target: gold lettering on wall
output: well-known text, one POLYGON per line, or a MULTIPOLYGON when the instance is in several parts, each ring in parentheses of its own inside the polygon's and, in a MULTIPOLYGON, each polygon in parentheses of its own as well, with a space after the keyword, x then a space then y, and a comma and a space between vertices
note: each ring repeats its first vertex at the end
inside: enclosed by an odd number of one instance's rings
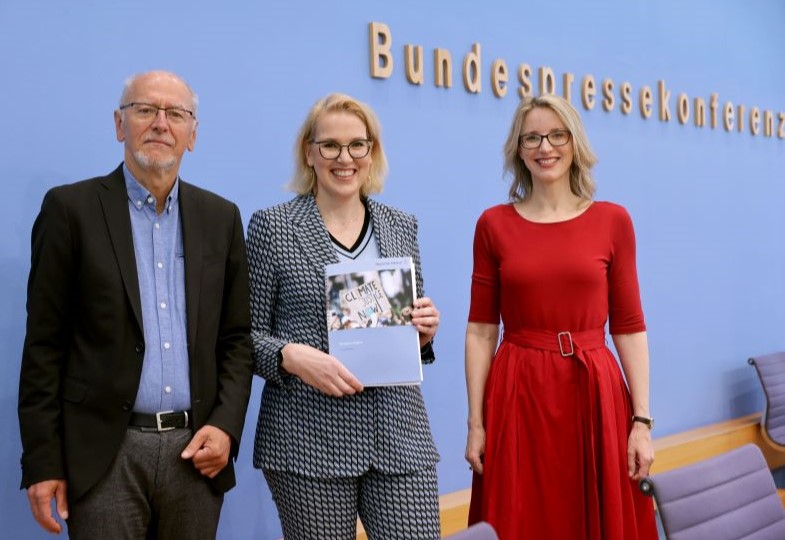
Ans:
POLYGON ((677 98, 677 118, 680 124, 685 124, 689 120, 689 116, 690 112, 689 107, 689 97, 684 93, 680 93, 677 98))
POLYGON ((726 131, 732 131, 734 124, 734 114, 733 105, 729 100, 725 105, 723 111, 723 124, 726 131))
POLYGON ((520 84, 519 91, 519 97, 522 98, 527 97, 532 95, 532 89, 531 76, 532 70, 530 65, 526 64, 520 64, 518 71, 518 79, 520 84))
POLYGON ((710 96, 709 109, 710 107, 710 126, 712 129, 716 129, 718 122, 717 107, 718 109, 718 94, 712 93, 710 96))
POLYGON ((705 127, 705 112, 706 104, 704 99, 699 97, 694 99, 694 106, 695 112, 694 123, 696 127, 705 127))
POLYGON ((753 136, 758 136, 760 129, 760 111, 756 106, 750 109, 749 124, 750 131, 753 136))
POLYGON ((585 109, 590 110, 594 107, 594 98, 596 91, 595 84, 593 76, 588 74, 583 77, 581 88, 582 103, 585 109))
POLYGON ((452 62, 450 52, 444 49, 436 48, 434 51, 435 73, 435 85, 438 87, 443 87, 450 88, 452 85, 452 62))
POLYGON ((492 65, 492 70, 491 83, 493 92, 495 96, 501 98, 505 96, 507 92, 508 73, 506 63, 500 59, 495 59, 492 65))
MULTIPOLYGON (((680 125, 688 125, 692 115, 692 124, 697 128, 717 129, 721 119, 725 132, 746 133, 755 136, 785 138, 785 113, 742 104, 735 105, 729 99, 720 104, 718 92, 711 92, 707 98, 699 96, 692 98, 686 93, 677 93, 674 102, 676 117, 680 125)), ((586 111, 594 110, 599 92, 602 102, 601 111, 612 113, 618 108, 622 115, 631 115, 634 105, 633 91, 637 93, 637 105, 642 120, 653 118, 656 107, 659 122, 671 122, 671 92, 663 79, 657 81, 656 96, 651 86, 643 84, 634 88, 628 80, 617 85, 613 78, 595 78, 593 74, 582 75, 579 89, 581 104, 586 111), (598 89, 597 80, 601 81, 598 89)), ((370 22, 368 29, 369 43, 370 77, 387 80, 393 76, 395 68, 392 31, 383 22, 370 22)), ((472 94, 482 94, 483 67, 481 43, 475 41, 462 60, 462 78, 465 91, 472 94)), ((426 81, 427 65, 423 46, 409 43, 403 45, 405 79, 412 85, 423 86, 426 81)), ((433 85, 438 88, 451 89, 453 72, 452 54, 449 49, 433 47, 433 85)), ((505 99, 510 89, 510 75, 505 58, 495 58, 490 64, 491 93, 498 99, 505 99)), ((524 62, 517 64, 516 77, 518 86, 516 94, 521 98, 534 95, 533 68, 530 64, 524 62)), ((556 93, 557 72, 550 66, 538 66, 537 70, 539 95, 556 93)), ((569 102, 573 101, 573 85, 577 76, 571 72, 560 73, 562 94, 569 102)))
POLYGON ((369 24, 370 42, 371 76, 375 78, 389 78, 393 71, 393 59, 391 51, 392 43, 392 37, 389 28, 386 24, 373 22, 369 24))
POLYGON ((773 134, 773 116, 771 111, 766 110, 768 111, 764 111, 764 137, 771 137, 773 134))
POLYGON ((555 77, 553 71, 550 67, 544 66, 539 67, 539 85, 540 95, 547 94, 555 94, 556 90, 555 85, 555 77))
POLYGON ((603 93, 603 109, 609 112, 613 110, 615 102, 615 100, 613 92, 614 88, 614 84, 612 79, 604 79, 602 83, 603 93))
POLYGON ((652 112, 652 104, 653 98, 651 90, 648 86, 643 86, 639 93, 639 108, 641 116, 645 119, 647 119, 651 116, 652 112))
POLYGON ((566 100, 571 102, 571 88, 574 81, 574 75, 568 71, 563 74, 563 96, 566 100))
POLYGON ((415 46, 406 44, 404 48, 405 54, 406 79, 412 84, 419 85, 423 84, 424 80, 424 72, 423 49, 421 46, 415 46))
POLYGON ((658 81, 659 109, 659 120, 666 122, 670 120, 670 106, 669 102, 671 93, 665 89, 665 80, 658 81))
POLYGON ((633 106, 632 95, 631 97, 632 89, 631 84, 627 82, 623 82, 621 86, 621 90, 620 92, 622 101, 621 110, 623 114, 627 115, 631 113, 633 106))
POLYGON ((482 88, 481 79, 481 47, 479 43, 474 43, 470 52, 465 55, 463 65, 463 80, 466 90, 471 93, 480 93, 482 88))

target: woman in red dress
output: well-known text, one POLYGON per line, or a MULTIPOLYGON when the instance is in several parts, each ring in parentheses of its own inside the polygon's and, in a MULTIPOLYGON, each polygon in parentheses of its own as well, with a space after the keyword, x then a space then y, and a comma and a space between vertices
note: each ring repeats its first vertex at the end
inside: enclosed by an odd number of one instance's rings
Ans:
POLYGON ((469 410, 466 458, 474 472, 469 522, 486 521, 493 525, 501 540, 552 539, 618 540, 657 539, 652 501, 637 490, 637 480, 646 475, 654 459, 649 406, 649 355, 637 278, 634 231, 630 217, 622 206, 593 200, 595 186, 590 170, 596 162, 577 111, 562 97, 546 95, 524 99, 516 111, 504 149, 506 170, 513 176, 509 203, 491 207, 480 216, 475 231, 470 315, 466 335, 466 370, 469 410), (606 321, 623 369, 605 344, 606 321), (501 322, 504 335, 497 350, 501 322))

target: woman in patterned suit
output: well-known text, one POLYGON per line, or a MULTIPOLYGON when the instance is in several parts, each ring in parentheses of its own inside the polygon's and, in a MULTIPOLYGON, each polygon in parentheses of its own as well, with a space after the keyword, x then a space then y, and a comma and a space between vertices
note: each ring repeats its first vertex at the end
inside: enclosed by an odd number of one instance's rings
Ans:
POLYGON ((381 190, 387 169, 377 117, 368 106, 343 94, 332 94, 314 104, 298 135, 295 148, 296 169, 291 187, 298 195, 288 202, 254 213, 247 234, 251 277, 255 373, 265 379, 254 449, 254 466, 262 469, 279 511, 285 539, 355 539, 358 514, 370 538, 437 539, 440 535, 436 465, 438 458, 419 385, 365 388, 335 357, 329 355, 325 303, 324 266, 331 263, 377 257, 412 257, 415 265, 417 294, 411 321, 419 331, 422 361, 429 364, 434 358, 431 342, 439 323, 439 313, 430 299, 423 296, 416 218, 368 198, 381 190))

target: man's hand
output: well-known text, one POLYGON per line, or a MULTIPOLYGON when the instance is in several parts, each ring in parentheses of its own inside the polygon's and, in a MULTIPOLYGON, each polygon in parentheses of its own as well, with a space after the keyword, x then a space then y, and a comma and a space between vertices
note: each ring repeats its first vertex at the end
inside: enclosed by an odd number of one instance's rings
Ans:
POLYGON ((48 480, 33 484, 27 488, 27 494, 33 516, 40 526, 49 532, 59 534, 62 530, 62 525, 52 516, 51 505, 52 499, 55 499, 58 516, 63 520, 68 519, 68 508, 66 490, 67 486, 65 480, 48 480))
POLYGON ((201 474, 213 479, 228 463, 231 446, 231 439, 229 435, 217 427, 206 425, 197 431, 188 445, 181 454, 182 459, 191 459, 194 465, 201 474))

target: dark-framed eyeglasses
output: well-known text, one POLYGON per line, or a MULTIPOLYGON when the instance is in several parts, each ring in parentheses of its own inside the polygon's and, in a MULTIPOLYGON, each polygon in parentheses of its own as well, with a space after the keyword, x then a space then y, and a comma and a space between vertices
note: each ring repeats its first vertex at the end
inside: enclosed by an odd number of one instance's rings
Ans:
POLYGON ((131 114, 136 118, 142 121, 151 121, 157 116, 159 111, 163 111, 168 121, 174 124, 180 124, 184 123, 188 120, 195 118, 194 112, 180 107, 161 107, 153 104, 142 102, 130 102, 119 107, 120 111, 128 109, 131 114))
POLYGON ((366 157, 369 153, 373 145, 373 141, 366 139, 356 139, 347 144, 343 145, 333 140, 312 140, 308 143, 317 145, 320 155, 325 159, 338 159, 343 149, 347 148, 349 156, 355 159, 360 159, 366 157))
POLYGON ((558 147, 566 145, 571 140, 571 133, 567 130, 555 130, 545 135, 530 133, 524 134, 519 137, 519 145, 526 149, 536 149, 541 146, 543 139, 547 139, 550 145, 554 147, 558 147))

